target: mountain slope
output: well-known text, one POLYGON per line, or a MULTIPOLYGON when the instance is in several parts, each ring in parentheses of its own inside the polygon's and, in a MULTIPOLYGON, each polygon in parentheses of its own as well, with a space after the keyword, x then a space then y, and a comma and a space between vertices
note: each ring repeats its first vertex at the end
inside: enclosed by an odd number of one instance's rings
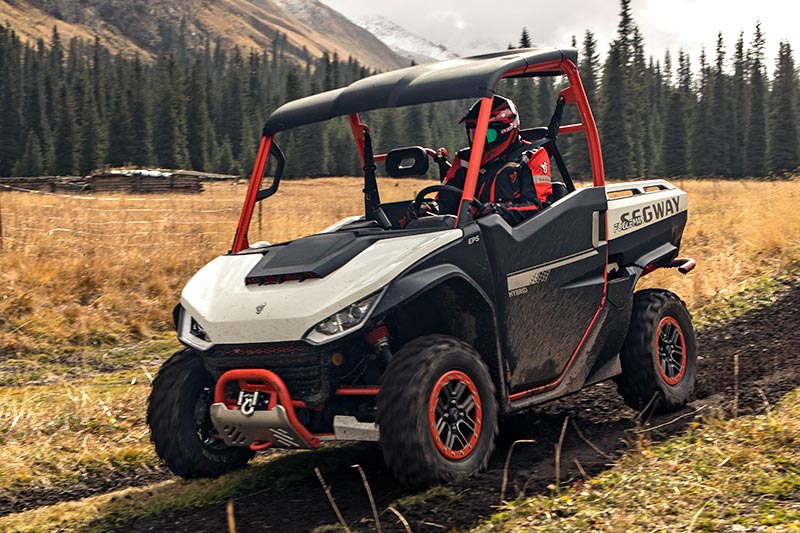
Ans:
POLYGON ((376 38, 329 8, 319 14, 322 18, 310 27, 271 0, 183 0, 179 2, 168 0, 7 0, 0 3, 0 23, 8 23, 23 39, 30 40, 43 39, 49 42, 53 26, 57 24, 63 43, 74 37, 90 40, 97 36, 112 50, 123 53, 139 53, 149 56, 171 49, 182 28, 188 47, 199 46, 207 40, 219 39, 226 46, 237 45, 246 49, 268 49, 277 32, 286 34, 291 54, 302 58, 304 48, 314 57, 322 56, 323 52, 338 53, 341 58, 351 57, 374 69, 387 70, 407 65, 407 60, 392 51, 376 38))
POLYGON ((451 59, 458 56, 441 45, 431 42, 409 31, 390 20, 380 15, 371 15, 355 19, 354 22, 374 35, 396 52, 419 63, 426 63, 451 59))
MULTIPOLYGON (((391 44, 355 23, 340 13, 318 0, 274 0, 274 2, 314 31, 322 34, 349 50, 359 50, 364 53, 376 54, 385 62, 389 63, 389 58, 385 58, 384 50, 392 50, 391 68, 398 68, 408 66, 410 61, 398 57, 397 52, 391 44), (371 47, 371 50, 360 50, 365 46, 371 47)), ((403 57, 408 57, 401 53, 403 57)))

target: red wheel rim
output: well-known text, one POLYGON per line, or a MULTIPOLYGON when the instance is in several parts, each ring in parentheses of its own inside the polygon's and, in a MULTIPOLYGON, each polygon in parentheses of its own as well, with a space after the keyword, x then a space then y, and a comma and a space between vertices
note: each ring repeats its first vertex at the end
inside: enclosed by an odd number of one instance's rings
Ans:
POLYGON ((442 375, 434 386, 429 399, 429 429, 437 449, 448 460, 459 460, 468 457, 475 449, 482 427, 482 406, 479 393, 473 381, 463 371, 451 370, 442 375))
POLYGON ((675 386, 681 382, 686 370, 687 350, 684 336, 681 328, 676 319, 670 316, 665 316, 658 324, 655 343, 655 351, 656 365, 661 376, 668 385, 675 386))

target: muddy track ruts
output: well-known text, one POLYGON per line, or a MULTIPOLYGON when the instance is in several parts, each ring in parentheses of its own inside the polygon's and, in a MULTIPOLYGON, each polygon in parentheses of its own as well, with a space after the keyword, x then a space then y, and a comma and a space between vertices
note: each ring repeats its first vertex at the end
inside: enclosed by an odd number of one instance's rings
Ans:
POLYGON ((138 469, 134 471, 118 471, 108 472, 98 475, 90 475, 77 480, 66 486, 60 485, 45 488, 37 487, 15 493, 14 497, 0 497, 0 517, 62 502, 79 500, 93 495, 102 494, 128 487, 138 487, 147 485, 175 477, 164 466, 153 469, 138 469))
MULTIPOLYGON (((406 531, 395 516, 386 508, 394 502, 415 532, 466 529, 494 513, 499 502, 504 461, 513 440, 534 438, 536 443, 516 446, 511 462, 506 499, 545 492, 554 481, 554 449, 565 417, 570 417, 562 450, 561 482, 573 482, 581 477, 575 459, 590 477, 602 471, 627 447, 638 415, 623 404, 613 383, 604 383, 525 414, 511 416, 501 425, 501 440, 486 472, 451 487, 456 496, 444 494, 403 506, 396 503, 397 499, 415 494, 399 486, 389 474, 376 447, 364 444, 346 447, 333 454, 307 454, 295 480, 276 484, 270 489, 242 495, 235 500, 237 526, 240 531, 306 531, 338 521, 312 471, 316 465, 322 470, 344 517, 353 531, 375 531, 369 504, 359 473, 349 466, 357 461, 365 470, 377 503, 384 531, 406 531), (576 425, 594 448, 579 437, 576 425)), ((774 403, 800 383, 800 282, 795 282, 773 306, 751 311, 734 320, 708 328, 698 334, 700 360, 695 400, 678 414, 649 417, 645 422, 653 426, 672 421, 683 412, 689 416, 647 434, 656 441, 682 431, 694 418, 693 411, 705 405, 704 414, 715 408, 730 411, 734 387, 733 356, 739 357, 739 413, 763 410, 765 403, 774 403)), ((120 531, 194 532, 227 530, 225 505, 215 505, 204 508, 167 512, 155 517, 117 524, 120 531)), ((273 461, 278 469, 284 457, 273 461)))

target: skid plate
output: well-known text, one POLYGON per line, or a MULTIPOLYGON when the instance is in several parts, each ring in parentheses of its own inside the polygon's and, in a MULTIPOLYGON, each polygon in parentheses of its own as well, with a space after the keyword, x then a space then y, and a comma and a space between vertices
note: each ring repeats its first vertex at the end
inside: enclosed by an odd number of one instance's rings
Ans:
POLYGON ((283 448, 313 449, 291 424, 284 407, 280 405, 268 410, 257 410, 248 416, 239 409, 230 409, 223 403, 213 403, 210 408, 210 414, 213 423, 226 445, 233 446, 249 446, 255 442, 272 442, 274 447, 283 448))

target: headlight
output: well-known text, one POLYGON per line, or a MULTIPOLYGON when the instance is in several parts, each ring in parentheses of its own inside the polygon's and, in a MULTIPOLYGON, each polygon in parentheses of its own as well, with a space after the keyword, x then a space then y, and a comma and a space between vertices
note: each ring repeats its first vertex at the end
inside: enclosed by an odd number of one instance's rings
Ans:
POLYGON ((189 313, 186 309, 182 309, 180 313, 179 330, 179 339, 185 344, 193 348, 203 351, 207 350, 213 345, 209 335, 201 325, 189 313))
POLYGON ((341 335, 357 326, 361 325, 369 314, 372 307, 377 300, 380 293, 376 293, 362 300, 347 307, 325 319, 312 328, 305 338, 316 343, 323 343, 341 335))
POLYGON ((192 317, 190 321, 190 326, 189 333, 194 336, 206 342, 210 342, 210 338, 204 328, 192 317))

